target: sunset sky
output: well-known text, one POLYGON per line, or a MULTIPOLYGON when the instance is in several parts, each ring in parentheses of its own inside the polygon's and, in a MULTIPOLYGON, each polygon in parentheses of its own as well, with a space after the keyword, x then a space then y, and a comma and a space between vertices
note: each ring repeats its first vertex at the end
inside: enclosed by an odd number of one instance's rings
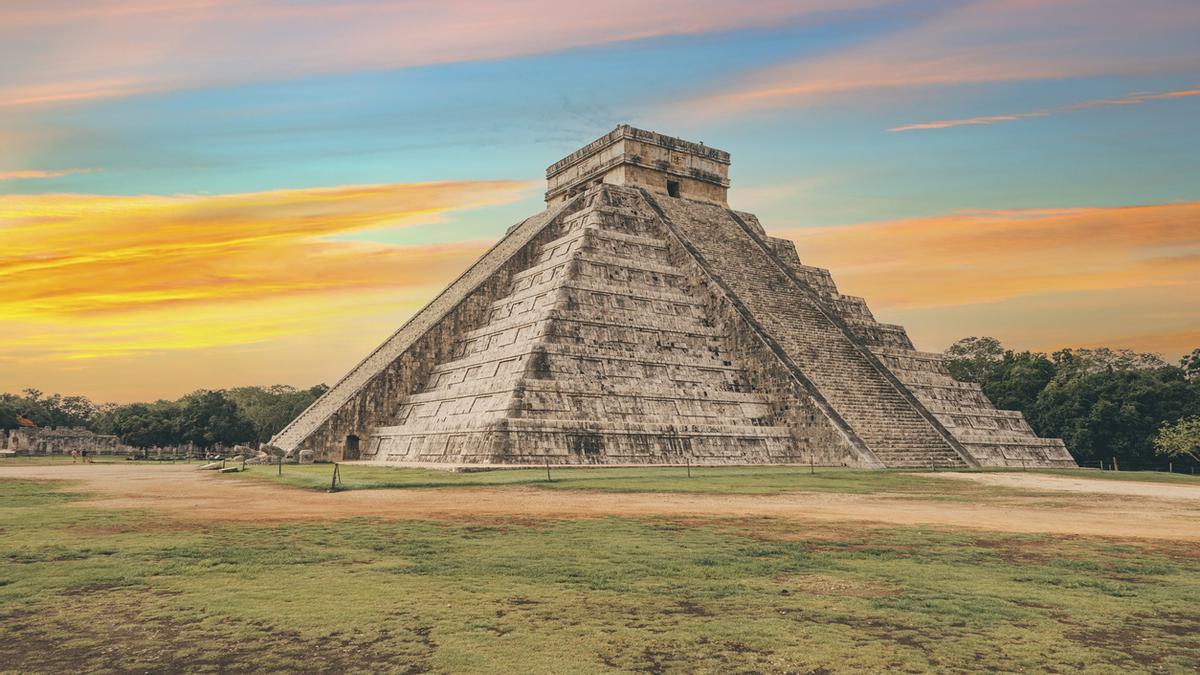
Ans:
POLYGON ((622 122, 702 142, 732 152, 730 204, 757 213, 770 232, 796 240, 803 262, 831 268, 843 292, 865 296, 879 319, 906 325, 920 349, 940 350, 959 336, 992 335, 1014 348, 1130 347, 1175 357, 1200 345, 1200 5, 1196 0, 764 1, 691 0, 585 3, 539 0, 7 0, 0 7, 0 392, 32 387, 116 402, 173 397, 201 387, 332 382, 458 274, 512 224, 541 209, 545 166, 622 122))

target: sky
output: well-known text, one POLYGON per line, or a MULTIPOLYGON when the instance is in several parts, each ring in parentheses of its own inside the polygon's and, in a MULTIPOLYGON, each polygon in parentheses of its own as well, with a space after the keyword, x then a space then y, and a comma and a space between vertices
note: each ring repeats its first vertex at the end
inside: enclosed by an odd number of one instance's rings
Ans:
POLYGON ((5 0, 0 3, 0 377, 0 392, 31 388, 118 402, 176 397, 198 388, 333 382, 443 288, 513 224, 542 209, 545 166, 623 122, 708 144, 732 153, 730 203, 758 215, 770 233, 794 239, 804 263, 831 268, 842 292, 865 297, 879 320, 906 325, 918 348, 936 352, 965 335, 992 335, 1011 348, 1048 351, 1071 346, 1127 347, 1175 358, 1200 345, 1200 4, 1193 0, 745 0, 610 0, 602 5, 545 0, 5 0))

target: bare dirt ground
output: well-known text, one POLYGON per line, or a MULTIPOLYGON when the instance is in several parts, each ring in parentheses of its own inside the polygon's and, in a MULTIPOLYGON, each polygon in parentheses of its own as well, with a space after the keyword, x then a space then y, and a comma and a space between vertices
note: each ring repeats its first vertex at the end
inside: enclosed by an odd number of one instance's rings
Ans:
POLYGON ((97 495, 95 499, 75 503, 80 508, 143 508, 187 520, 245 521, 326 520, 357 516, 394 519, 573 518, 617 516, 714 517, 764 516, 800 522, 835 522, 871 525, 933 526, 1011 532, 1200 541, 1200 489, 1182 486, 1069 478, 1036 474, 943 474, 954 477, 1035 490, 1068 490, 1075 493, 1048 504, 1046 497, 983 497, 977 502, 949 501, 903 495, 799 492, 775 495, 729 495, 666 493, 619 493, 511 488, 386 489, 349 491, 330 494, 233 479, 196 470, 195 466, 97 465, 0 466, 0 478, 78 481, 81 490, 97 495))

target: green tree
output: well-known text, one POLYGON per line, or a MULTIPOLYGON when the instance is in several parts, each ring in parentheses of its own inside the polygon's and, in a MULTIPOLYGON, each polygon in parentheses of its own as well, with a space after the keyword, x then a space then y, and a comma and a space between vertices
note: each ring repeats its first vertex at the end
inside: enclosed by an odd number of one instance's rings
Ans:
POLYGON ((218 444, 227 445, 251 442, 254 437, 254 429, 251 423, 239 410, 235 402, 221 390, 199 390, 182 398, 179 402, 181 408, 179 418, 182 441, 194 443, 198 447, 208 449, 218 444))
POLYGON ((0 428, 6 429, 18 426, 17 415, 26 417, 42 427, 88 427, 97 411, 97 406, 84 396, 63 396, 57 393, 47 397, 39 390, 30 388, 23 391, 21 396, 8 393, 0 395, 0 428))
POLYGON ((1065 349, 1055 352, 1052 356, 1060 372, 1067 376, 1105 371, 1121 371, 1155 369, 1168 366, 1158 354, 1137 352, 1129 349, 1102 348, 1087 348, 1065 349))
POLYGON ((18 415, 28 417, 40 426, 72 426, 85 427, 97 432, 117 435, 123 442, 136 447, 171 446, 192 442, 203 448, 240 443, 266 442, 329 388, 322 384, 306 389, 297 389, 291 386, 243 387, 230 390, 198 391, 174 401, 161 400, 153 403, 111 404, 97 405, 84 396, 45 395, 38 389, 26 389, 20 394, 0 393, 0 429, 16 428, 18 415))
POLYGON ((23 399, 15 394, 8 393, 4 393, 0 395, 0 430, 6 430, 18 427, 17 416, 24 414, 23 399))
POLYGON ((1037 397, 1056 374, 1056 366, 1045 354, 1027 351, 1021 352, 1006 351, 1002 359, 994 365, 986 380, 982 384, 985 394, 999 409, 1016 410, 1026 413, 1031 410, 1037 397))
POLYGON ((1044 354, 1036 352, 1016 352, 1005 349, 997 339, 990 337, 971 337, 960 340, 949 347, 945 352, 948 369, 957 380, 979 383, 989 398, 998 408, 1027 412, 1041 391, 1057 372, 1056 364, 1044 354))
POLYGON ((84 396, 62 396, 58 394, 54 394, 42 400, 42 409, 48 419, 47 425, 58 427, 87 427, 97 412, 97 406, 84 396))
POLYGON ((1062 368, 1038 396, 1030 412, 1030 423, 1040 435, 1061 437, 1076 458, 1116 456, 1130 466, 1144 464, 1154 459, 1153 439, 1160 424, 1195 412, 1200 401, 1200 386, 1186 380, 1181 369, 1165 367, 1090 372, 1086 369, 1062 368))
POLYGON ((1193 379, 1200 378, 1200 346, 1180 359, 1179 366, 1184 372, 1187 379, 1193 379))
POLYGON ((998 339, 991 337, 968 337, 957 341, 943 352, 948 358, 947 365, 952 375, 958 380, 983 384, 988 380, 1005 355, 1005 350, 998 339))
POLYGON ((107 406, 96 415, 93 425, 93 430, 102 433, 117 435, 123 442, 131 446, 143 448, 182 445, 183 439, 180 421, 181 406, 173 401, 161 400, 153 403, 136 403, 124 405, 107 406))
POLYGON ((1154 440, 1154 446, 1157 453, 1171 457, 1187 456, 1196 461, 1200 462, 1200 415, 1177 420, 1172 423, 1162 423, 1154 440))
POLYGON ((293 387, 285 385, 239 387, 225 392, 234 401, 242 415, 249 420, 254 430, 254 440, 260 443, 265 443, 329 388, 322 384, 308 389, 299 390, 293 387))

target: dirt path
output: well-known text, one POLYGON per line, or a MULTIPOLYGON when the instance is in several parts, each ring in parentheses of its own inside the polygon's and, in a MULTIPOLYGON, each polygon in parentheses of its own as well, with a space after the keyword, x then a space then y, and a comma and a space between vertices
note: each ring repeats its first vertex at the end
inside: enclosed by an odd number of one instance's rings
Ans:
POLYGON ((1200 501, 1200 485, 1176 485, 1164 483, 1094 479, 1031 473, 944 473, 945 476, 975 481, 984 484, 1033 490, 1046 490, 1153 498, 1160 499, 1200 501))
MULTIPOLYGON (((1074 496, 1063 504, 1047 505, 1044 498, 990 497, 973 504, 885 494, 794 493, 771 496, 592 492, 523 488, 474 488, 362 490, 330 494, 294 489, 197 471, 194 466, 100 465, 0 466, 0 478, 75 480, 98 498, 78 503, 81 507, 142 508, 164 512, 183 519, 207 521, 252 521, 321 520, 358 516, 404 519, 436 518, 463 519, 505 516, 528 518, 569 518, 615 516, 766 516, 802 522, 852 522, 875 525, 936 526, 1023 533, 1042 533, 1200 541, 1200 501, 1172 486, 1082 480, 1097 491, 1096 499, 1074 496), (1112 488, 1152 485, 1153 498, 1141 493, 1113 493, 1112 488)), ((1058 478, 1031 474, 1012 476, 1018 487, 1048 487, 1037 482, 1058 478)), ((955 477, 983 478, 989 474, 962 474, 955 477)))

